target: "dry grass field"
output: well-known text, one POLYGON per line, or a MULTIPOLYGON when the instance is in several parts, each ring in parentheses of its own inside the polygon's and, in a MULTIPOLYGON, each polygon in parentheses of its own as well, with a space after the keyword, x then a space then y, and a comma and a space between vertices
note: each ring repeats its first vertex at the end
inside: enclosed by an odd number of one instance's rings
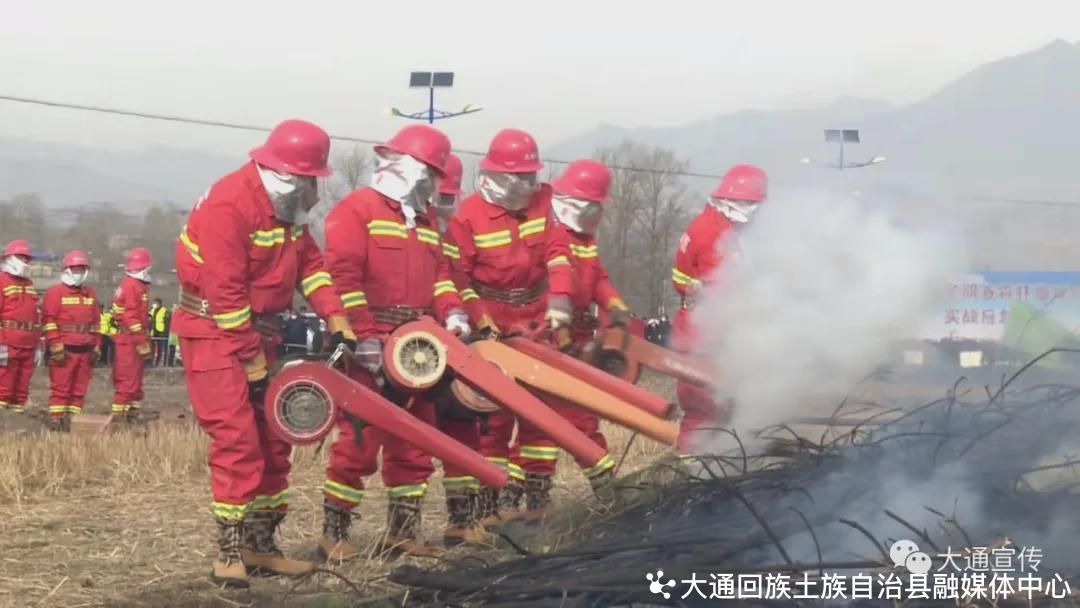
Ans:
MULTIPOLYGON (((40 419, 0 412, 0 606, 64 606, 70 608, 98 606, 346 606, 362 597, 377 598, 402 592, 385 578, 393 564, 374 557, 329 567, 347 580, 323 573, 299 584, 275 578, 257 579, 251 592, 222 592, 206 579, 214 548, 206 457, 207 439, 192 422, 180 374, 156 371, 149 374, 146 406, 162 416, 143 430, 121 429, 102 438, 89 440, 41 431, 40 419)), ((283 548, 294 556, 310 555, 321 532, 321 487, 326 454, 305 447, 294 452, 291 513, 283 529, 283 548)), ((666 448, 639 436, 626 451, 632 433, 609 426, 606 431, 616 460, 625 455, 622 473, 638 469, 667 454, 666 448)), ((368 480, 370 490, 353 530, 358 539, 373 542, 385 522, 385 500, 377 476, 368 480)), ((590 495, 589 487, 571 459, 561 460, 555 501, 562 507, 590 495)), ((438 539, 444 522, 442 489, 436 477, 425 503, 425 536, 438 539)), ((104 372, 94 382, 90 411, 105 412, 109 399, 104 372)), ((45 400, 44 373, 36 375, 32 400, 39 409, 45 400)), ((653 389, 672 394, 671 383, 652 379, 653 389)), ((458 549, 447 557, 462 557, 458 549)))

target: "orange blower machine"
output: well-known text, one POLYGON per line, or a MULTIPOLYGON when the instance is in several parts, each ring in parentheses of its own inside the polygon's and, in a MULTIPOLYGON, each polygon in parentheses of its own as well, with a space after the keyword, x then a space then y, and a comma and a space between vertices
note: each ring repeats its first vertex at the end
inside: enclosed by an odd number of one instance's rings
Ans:
POLYGON ((507 338, 505 343, 487 340, 472 343, 472 349, 518 381, 538 391, 559 397, 610 421, 669 445, 675 445, 678 433, 677 426, 654 415, 647 407, 666 413, 669 406, 661 399, 570 358, 551 348, 537 343, 527 338, 507 338), (624 385, 621 391, 611 391, 616 382, 624 385))
POLYGON ((595 340, 587 345, 582 355, 582 359, 630 383, 636 383, 640 376, 641 367, 647 367, 663 374, 708 388, 714 385, 717 376, 711 366, 682 354, 661 347, 619 328, 609 328, 600 332, 595 340))
POLYGON ((378 393, 354 381, 332 367, 346 352, 341 348, 331 359, 330 364, 317 361, 298 361, 284 366, 271 382, 264 403, 265 414, 270 427, 279 437, 293 444, 307 444, 322 440, 334 426, 339 408, 400 439, 421 446, 437 458, 457 465, 487 485, 501 487, 508 482, 507 472, 491 463, 470 448, 416 418, 378 393))
MULTIPOLYGON (((499 367, 491 363, 429 317, 424 317, 417 321, 405 324, 395 330, 385 345, 384 358, 387 375, 391 382, 405 390, 426 390, 439 382, 448 368, 454 372, 454 383, 464 384, 464 390, 484 397, 484 407, 490 409, 492 404, 510 410, 548 435, 553 441, 580 461, 596 465, 605 454, 604 450, 571 424, 518 384, 499 367)), ((456 396, 462 394, 463 387, 451 388, 456 396)), ((483 343, 498 344, 492 341, 481 341, 473 344, 474 348, 483 343)))

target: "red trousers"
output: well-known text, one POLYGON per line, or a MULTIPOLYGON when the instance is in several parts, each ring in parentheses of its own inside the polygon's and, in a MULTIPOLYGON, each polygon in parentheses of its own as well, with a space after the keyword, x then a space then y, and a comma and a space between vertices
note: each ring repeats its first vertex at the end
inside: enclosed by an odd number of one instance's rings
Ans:
MULTIPOLYGON (((732 415, 732 403, 718 404, 709 390, 681 380, 677 384, 677 400, 683 412, 677 444, 677 453, 681 456, 691 455, 695 452, 693 444, 697 433, 704 426, 722 426, 729 423, 732 415)), ((682 352, 691 352, 695 343, 696 331, 693 321, 691 310, 680 308, 673 321, 672 347, 682 352)))
MULTIPOLYGON (((555 475, 560 449, 556 443, 534 426, 524 421, 520 421, 516 448, 511 455, 511 463, 525 472, 540 475, 555 475)), ((553 410, 585 434, 598 445, 607 450, 606 438, 599 430, 599 418, 573 403, 551 394, 540 391, 531 391, 553 410)), ((578 462, 587 478, 591 478, 610 470, 614 465, 612 458, 606 454, 598 463, 578 462)))
POLYGON ((8 358, 6 366, 0 366, 0 407, 11 407, 12 411, 20 412, 24 410, 28 397, 30 383, 34 368, 34 349, 8 345, 8 358))
MULTIPOLYGON (((214 513, 217 517, 240 518, 247 509, 287 509, 291 446, 268 430, 262 410, 254 406, 249 398, 246 372, 242 363, 235 355, 227 353, 224 341, 199 338, 181 338, 180 346, 189 393, 195 416, 201 428, 210 435, 209 460, 214 513)), ((266 355, 272 359, 274 354, 271 349, 266 355)))
MULTIPOLYGON (((342 413, 338 423, 339 434, 331 448, 323 494, 333 503, 343 508, 352 509, 361 501, 364 489, 363 477, 374 473, 378 469, 377 454, 382 448, 382 479, 390 497, 409 497, 422 496, 426 491, 429 477, 435 472, 431 456, 421 448, 392 436, 377 427, 367 426, 361 431, 358 443, 356 426, 342 413)), ((408 412, 429 425, 435 426, 435 405, 422 395, 417 395, 408 412)), ((375 381, 366 371, 355 367, 350 375, 354 380, 377 391, 375 381)))
POLYGON ((65 355, 65 362, 60 365, 49 363, 49 371, 51 391, 49 401, 50 416, 61 417, 67 414, 80 414, 84 404, 84 400, 92 374, 93 353, 88 350, 84 352, 73 352, 69 349, 65 355))
POLYGON ((140 401, 144 398, 143 388, 144 360, 136 353, 136 343, 125 340, 115 342, 113 377, 115 391, 113 403, 113 412, 124 411, 128 409, 138 409, 140 401))
MULTIPOLYGON (((438 428, 450 437, 458 441, 476 452, 480 452, 480 441, 479 422, 475 419, 459 419, 443 415, 438 421, 438 428)), ((443 462, 443 469, 444 475, 443 484, 447 493, 458 493, 479 488, 479 481, 468 472, 448 462, 443 462)))

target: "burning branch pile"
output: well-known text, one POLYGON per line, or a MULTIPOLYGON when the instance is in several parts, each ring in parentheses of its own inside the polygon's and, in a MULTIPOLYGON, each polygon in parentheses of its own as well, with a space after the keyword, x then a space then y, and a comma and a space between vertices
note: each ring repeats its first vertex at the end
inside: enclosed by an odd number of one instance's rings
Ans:
MULTIPOLYGON (((696 597, 667 599, 650 592, 645 574, 660 569, 672 579, 703 578, 707 595, 711 574, 785 573, 820 584, 823 574, 841 572, 909 576, 889 555, 895 540, 911 540, 934 559, 931 574, 942 565, 938 556, 947 552, 970 555, 981 547, 1038 547, 1043 555, 1039 575, 1064 581, 1080 572, 1075 550, 1080 517, 1072 490, 1080 484, 1080 458, 1072 457, 1080 424, 1079 387, 1047 383, 1014 390, 1012 379, 975 400, 961 382, 944 398, 907 411, 881 408, 854 417, 842 407, 828 420, 804 421, 766 429, 753 437, 753 455, 744 447, 692 462, 664 463, 634 479, 623 480, 615 507, 593 514, 553 541, 558 550, 510 559, 494 565, 465 565, 441 572, 403 566, 390 578, 411 587, 410 601, 428 601, 446 605, 473 605, 511 602, 529 605, 693 605, 696 597), (663 471, 674 479, 659 490, 643 482, 663 471)), ((1033 603, 1053 601, 1037 593, 1033 603)))

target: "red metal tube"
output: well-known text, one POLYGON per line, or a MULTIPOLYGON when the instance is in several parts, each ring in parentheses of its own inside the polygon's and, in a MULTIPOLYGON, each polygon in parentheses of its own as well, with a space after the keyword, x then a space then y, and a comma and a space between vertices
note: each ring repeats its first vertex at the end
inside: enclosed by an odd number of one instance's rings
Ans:
POLYGON ((550 347, 522 337, 507 338, 504 342, 515 349, 598 388, 617 398, 651 414, 665 419, 671 416, 674 405, 658 395, 598 369, 584 362, 550 347))
POLYGON ((440 460, 452 463, 468 472, 486 485, 501 487, 508 481, 508 473, 468 447, 416 418, 384 397, 320 362, 307 362, 287 367, 275 376, 268 390, 265 402, 267 419, 272 429, 288 442, 300 440, 307 442, 319 439, 327 434, 335 423, 334 408, 340 408, 399 439, 421 447, 440 460), (287 420, 290 391, 301 385, 314 401, 321 397, 328 400, 325 416, 309 416, 299 434, 294 421, 287 420))

